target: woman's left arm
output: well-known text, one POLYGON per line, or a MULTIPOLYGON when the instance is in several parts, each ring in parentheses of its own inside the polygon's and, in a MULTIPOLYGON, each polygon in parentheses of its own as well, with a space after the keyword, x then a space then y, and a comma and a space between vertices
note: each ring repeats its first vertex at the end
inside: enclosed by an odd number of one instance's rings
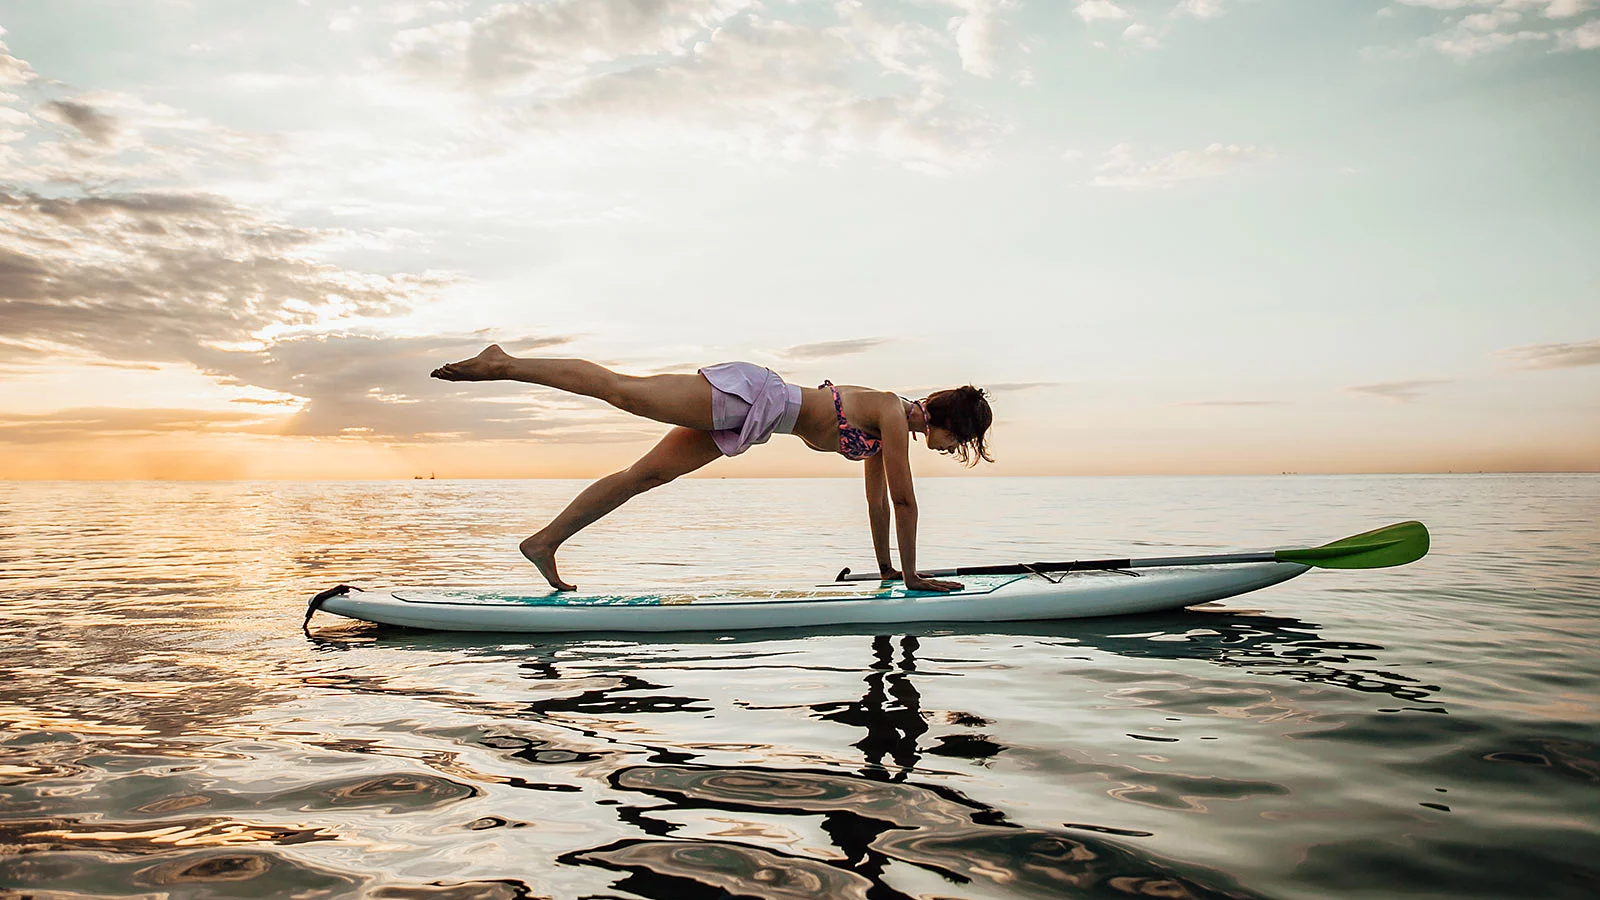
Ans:
POLYGON ((889 532, 890 511, 886 477, 883 462, 883 453, 865 459, 864 465, 865 487, 869 516, 869 522, 872 540, 881 578, 886 580, 901 578, 900 573, 895 569, 890 555, 889 532))

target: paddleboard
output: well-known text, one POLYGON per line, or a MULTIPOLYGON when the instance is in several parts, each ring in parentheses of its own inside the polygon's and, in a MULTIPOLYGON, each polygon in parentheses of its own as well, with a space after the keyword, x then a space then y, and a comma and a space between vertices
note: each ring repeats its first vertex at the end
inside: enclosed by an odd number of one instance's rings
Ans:
POLYGON ((355 592, 326 591, 307 610, 321 609, 342 616, 381 624, 435 630, 535 633, 721 631, 837 625, 886 625, 946 622, 978 623, 1097 617, 1173 610, 1242 594, 1283 582, 1308 570, 1306 565, 1284 562, 1253 562, 1224 565, 1142 568, 1137 571, 1080 571, 1047 576, 1035 574, 976 575, 960 578, 965 589, 948 593, 909 591, 899 582, 836 582, 793 588, 670 589, 652 593, 610 592, 558 592, 542 586, 536 590, 408 588, 355 592))

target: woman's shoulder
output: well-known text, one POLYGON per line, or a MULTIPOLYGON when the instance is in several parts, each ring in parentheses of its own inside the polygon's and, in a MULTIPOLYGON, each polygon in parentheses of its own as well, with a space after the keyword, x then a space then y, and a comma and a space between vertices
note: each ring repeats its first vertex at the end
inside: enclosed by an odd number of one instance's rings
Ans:
POLYGON ((835 384, 835 388, 839 390, 842 394, 870 396, 876 396, 884 398, 891 398, 899 396, 894 392, 863 385, 845 384, 835 384))
POLYGON ((860 387, 853 398, 855 407, 862 410, 874 425, 883 422, 898 422, 903 420, 903 410, 900 396, 895 392, 866 387, 860 387))

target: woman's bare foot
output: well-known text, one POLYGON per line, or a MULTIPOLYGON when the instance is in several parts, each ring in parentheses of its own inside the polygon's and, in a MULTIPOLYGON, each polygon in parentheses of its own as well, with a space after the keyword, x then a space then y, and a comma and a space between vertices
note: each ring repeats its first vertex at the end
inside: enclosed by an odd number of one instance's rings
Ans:
POLYGON ((542 542, 537 534, 523 540, 518 547, 523 555, 537 567, 553 588, 564 591, 575 591, 575 586, 561 580, 557 572, 553 548, 542 542))
POLYGON ((500 379, 506 375, 509 362, 514 358, 507 354, 496 344, 491 344, 476 356, 470 359, 451 363, 437 368, 430 373, 432 377, 448 381, 479 381, 500 379))

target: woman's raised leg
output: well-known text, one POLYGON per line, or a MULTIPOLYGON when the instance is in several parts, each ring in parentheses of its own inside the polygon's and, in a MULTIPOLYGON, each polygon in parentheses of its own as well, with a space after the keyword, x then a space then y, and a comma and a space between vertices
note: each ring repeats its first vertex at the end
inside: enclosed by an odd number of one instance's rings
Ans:
POLYGON ((673 374, 640 377, 619 374, 593 362, 578 359, 520 358, 508 355, 497 345, 492 344, 476 357, 438 367, 430 376, 449 381, 511 380, 543 385, 599 399, 627 412, 667 424, 709 431, 712 427, 711 385, 701 375, 673 374))
POLYGON ((721 453, 709 432, 681 426, 674 428, 651 450, 628 468, 598 480, 583 491, 553 520, 537 533, 523 540, 520 545, 521 552, 536 565, 552 586, 560 590, 574 590, 575 586, 561 580, 557 572, 554 554, 560 545, 577 532, 612 511, 637 494, 666 483, 695 470, 720 457, 721 453))

